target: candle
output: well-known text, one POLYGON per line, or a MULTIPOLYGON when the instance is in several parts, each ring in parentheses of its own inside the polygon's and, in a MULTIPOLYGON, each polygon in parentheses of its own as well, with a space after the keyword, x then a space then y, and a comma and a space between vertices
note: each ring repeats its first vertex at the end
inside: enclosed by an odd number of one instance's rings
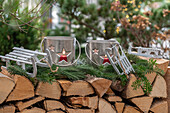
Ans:
POLYGON ((103 57, 104 61, 103 59, 103 64, 108 63, 110 64, 110 62, 108 58, 107 59, 107 55, 106 55, 103 57))
POLYGON ((67 57, 66 52, 63 47, 62 53, 59 54, 60 57, 59 62, 64 60, 65 61, 67 62, 67 57))

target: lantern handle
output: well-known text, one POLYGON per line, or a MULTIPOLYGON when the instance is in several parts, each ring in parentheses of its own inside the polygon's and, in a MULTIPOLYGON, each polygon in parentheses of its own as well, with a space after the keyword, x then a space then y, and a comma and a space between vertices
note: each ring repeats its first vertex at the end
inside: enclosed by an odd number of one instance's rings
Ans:
POLYGON ((81 53, 81 48, 80 44, 76 38, 74 38, 78 45, 79 49, 79 54, 76 60, 74 60, 74 62, 70 64, 66 65, 58 65, 64 67, 66 66, 70 66, 76 63, 80 57, 81 53))
POLYGON ((41 52, 43 52, 43 50, 42 46, 44 42, 44 40, 47 38, 45 37, 44 37, 41 42, 40 45, 41 52))
POLYGON ((87 52, 87 45, 90 43, 87 43, 85 47, 85 53, 88 59, 93 63, 98 66, 100 66, 100 65, 91 60, 87 52))

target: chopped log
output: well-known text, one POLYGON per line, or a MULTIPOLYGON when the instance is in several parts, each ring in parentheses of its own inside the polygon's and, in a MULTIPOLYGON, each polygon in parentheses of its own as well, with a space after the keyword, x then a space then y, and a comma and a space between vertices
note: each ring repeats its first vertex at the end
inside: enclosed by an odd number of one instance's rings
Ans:
POLYGON ((157 101, 153 103, 150 110, 155 113, 168 113, 168 105, 167 101, 161 100, 163 101, 157 101))
POLYGON ((6 67, 2 66, 1 67, 1 73, 11 78, 13 78, 14 75, 12 75, 8 72, 6 67))
POLYGON ((73 105, 80 105, 88 107, 92 109, 97 109, 98 103, 98 96, 93 96, 95 97, 73 97, 69 98, 69 102, 73 105))
POLYGON ((105 96, 104 98, 110 102, 113 102, 122 101, 122 98, 119 96, 105 96))
POLYGON ((60 109, 65 110, 65 106, 59 101, 51 100, 45 100, 44 102, 44 106, 47 111, 58 109, 60 109))
POLYGON ((165 73, 166 74, 169 62, 169 60, 163 59, 155 59, 158 61, 156 61, 158 68, 164 71, 165 73))
POLYGON ((139 111, 133 107, 128 105, 126 105, 123 113, 140 113, 140 111, 139 111))
POLYGON ((105 94, 108 95, 112 96, 115 95, 115 94, 111 88, 109 88, 106 92, 105 94))
POLYGON ((49 98, 56 99, 60 99, 61 95, 61 88, 58 82, 52 82, 52 84, 48 83, 39 82, 38 87, 36 89, 36 95, 38 95, 49 98))
POLYGON ((15 107, 12 105, 8 105, 10 106, 4 106, 0 108, 0 113, 15 113, 15 107))
MULTIPOLYGON (((164 59, 160 59, 152 58, 153 60, 157 60, 156 61, 158 68, 162 70, 166 73, 167 72, 167 68, 169 63, 169 60, 164 59)), ((139 58, 147 60, 149 60, 151 58, 139 56, 139 58)))
MULTIPOLYGON (((169 83, 170 79, 170 66, 168 66, 168 69, 166 74, 165 77, 166 82, 167 86, 167 98, 168 104, 168 108, 170 108, 170 81, 169 83)), ((170 110, 169 109, 169 111, 170 111, 170 110)))
POLYGON ((1 73, 0 74, 0 104, 4 102, 7 97, 13 89, 15 85, 14 81, 10 78, 8 76, 4 75, 1 73))
POLYGON ((117 113, 123 113, 124 108, 125 104, 126 103, 120 102, 115 102, 115 108, 116 106, 117 113))
POLYGON ((154 98, 150 97, 145 96, 143 97, 134 98, 130 99, 138 108, 141 108, 139 109, 145 113, 149 113, 148 112, 151 106, 153 99, 154 98))
POLYGON ((132 86, 133 82, 135 82, 137 80, 135 76, 132 74, 130 74, 129 78, 129 82, 125 90, 123 91, 122 96, 127 99, 130 98, 144 95, 144 93, 141 87, 140 87, 135 90, 134 89, 132 86))
POLYGON ((63 91, 67 91, 67 90, 72 84, 72 82, 67 80, 57 80, 61 86, 63 90, 63 91))
POLYGON ((94 87, 94 88, 99 97, 102 97, 107 91, 109 89, 112 82, 112 81, 107 79, 101 78, 94 78, 87 81, 94 87))
POLYGON ((67 89, 66 96, 77 95, 82 96, 91 95, 89 94, 94 94, 94 91, 92 87, 88 82, 80 80, 76 81, 74 81, 71 86, 67 89))
POLYGON ((36 103, 45 99, 44 97, 36 97, 32 99, 25 102, 18 102, 16 105, 20 111, 36 103))
POLYGON ((46 113, 66 113, 60 110, 52 110, 54 111, 49 111, 46 113))
POLYGON ((45 110, 44 110, 40 108, 35 107, 31 109, 26 109, 19 113, 45 113, 45 110))
POLYGON ((97 113, 116 113, 116 111, 109 102, 108 102, 104 99, 100 98, 99 100, 99 104, 97 113))
POLYGON ((30 80, 27 78, 23 76, 17 75, 16 76, 15 74, 14 79, 16 83, 16 85, 14 89, 9 96, 8 95, 7 101, 11 101, 20 100, 27 99, 31 97, 34 97, 34 87, 30 80))
POLYGON ((89 109, 73 109, 67 108, 66 111, 67 109, 67 113, 95 113, 95 110, 89 109))
POLYGON ((121 85, 121 81, 119 80, 114 80, 116 81, 112 81, 111 87, 114 91, 115 90, 119 92, 122 92, 125 88, 126 87, 121 85))
POLYGON ((161 76, 157 76, 155 82, 153 83, 153 87, 151 93, 148 95, 151 97, 158 97, 161 98, 159 97, 166 98, 167 98, 167 88, 165 79, 161 76))
POLYGON ((151 84, 152 84, 156 77, 156 73, 154 71, 153 73, 149 73, 145 75, 151 84))

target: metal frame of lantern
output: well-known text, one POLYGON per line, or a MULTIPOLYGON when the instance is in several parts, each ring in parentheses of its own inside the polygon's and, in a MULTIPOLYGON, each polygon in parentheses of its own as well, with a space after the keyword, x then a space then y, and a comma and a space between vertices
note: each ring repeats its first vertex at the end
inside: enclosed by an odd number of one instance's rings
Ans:
POLYGON ((133 54, 134 55, 147 57, 156 58, 169 58, 169 52, 168 50, 165 54, 163 51, 163 50, 156 48, 149 48, 139 47, 135 47, 129 46, 128 51, 129 54, 133 54))
POLYGON ((105 66, 110 65, 110 62, 108 58, 107 57, 106 52, 105 54, 105 49, 109 47, 112 47, 112 44, 116 42, 118 40, 91 40, 86 44, 85 48, 85 52, 88 59, 94 64, 98 66, 103 65, 105 66), (88 48, 90 49, 87 49, 88 48))
MULTIPOLYGON (((116 72, 117 72, 117 74, 121 75, 125 74, 129 74, 131 71, 135 72, 131 64, 127 58, 120 45, 117 41, 118 40, 109 40, 107 41, 112 41, 111 47, 108 47, 104 49, 105 51, 105 56, 101 56, 99 57, 103 59, 103 63, 105 63, 104 59, 105 61, 106 59, 106 65, 111 64, 116 72), (120 49, 121 55, 119 52, 119 47, 120 49), (119 70, 120 69, 122 70, 119 70)), ((85 51, 86 55, 91 62, 99 66, 100 64, 93 61, 92 58, 91 59, 87 52, 87 47, 89 43, 87 43, 87 45, 85 47, 85 51)), ((98 56, 98 52, 101 50, 93 49, 95 50, 88 50, 91 51, 93 52, 93 54, 97 54, 98 56)), ((99 41, 102 43, 103 40, 99 41)))
POLYGON ((26 70, 25 69, 25 64, 29 64, 33 66, 33 73, 28 73, 28 72, 26 73, 32 77, 35 77, 37 74, 37 65, 43 67, 48 67, 48 64, 47 63, 43 63, 39 60, 37 56, 39 55, 43 56, 46 61, 50 64, 51 64, 51 59, 49 57, 49 52, 47 49, 47 53, 37 52, 39 51, 34 51, 22 48, 14 47, 12 52, 9 52, 11 53, 4 55, 6 56, 1 56, 0 54, 0 57, 2 61, 6 62, 6 67, 5 67, 6 69, 9 65, 7 64, 11 61, 15 61, 17 65, 21 65, 22 69, 26 70))
POLYGON ((118 42, 114 43, 116 44, 113 44, 112 48, 107 48, 106 51, 107 56, 109 59, 111 64, 115 70, 119 75, 128 74, 132 71, 135 72, 131 64, 123 51, 122 48, 118 42), (111 57, 109 53, 112 52, 113 55, 111 57), (119 66, 121 70, 121 71, 120 73, 119 66), (120 48, 120 52, 119 54, 119 50, 120 48))
MULTIPOLYGON (((72 37, 62 36, 56 36, 52 37, 49 36, 45 37, 44 38, 41 42, 40 48, 41 46, 41 51, 43 52, 43 48, 42 46, 44 42, 44 50, 47 50, 50 51, 49 57, 52 59, 52 64, 58 65, 61 66, 70 66, 76 63, 80 57, 81 53, 81 47, 77 39, 72 37), (75 51, 76 43, 77 43, 79 50, 79 54, 76 60, 75 57, 75 51), (65 48, 64 47, 64 46, 68 48, 67 49, 65 48), (69 45, 70 44, 72 45, 69 45), (67 50, 68 49, 70 50, 67 50)), ((47 51, 44 51, 45 52, 47 51)))

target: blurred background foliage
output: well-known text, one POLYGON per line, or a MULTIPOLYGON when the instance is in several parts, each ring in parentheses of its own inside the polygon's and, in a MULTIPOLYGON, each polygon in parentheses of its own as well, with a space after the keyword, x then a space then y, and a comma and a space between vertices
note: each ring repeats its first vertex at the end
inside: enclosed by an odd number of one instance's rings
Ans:
POLYGON ((25 48, 34 50, 39 48, 40 41, 43 37, 48 35, 53 36, 74 36, 82 43, 86 42, 88 38, 93 39, 102 38, 106 39, 117 38, 121 43, 124 48, 127 48, 130 41, 129 38, 133 41, 138 40, 131 33, 122 28, 120 23, 118 19, 126 17, 128 13, 129 19, 130 19, 135 15, 139 15, 139 14, 144 16, 143 12, 148 9, 154 14, 148 16, 152 24, 158 24, 159 28, 158 32, 163 32, 163 30, 168 29, 170 25, 169 14, 164 18, 162 11, 165 9, 170 10, 170 3, 163 0, 121 0, 120 2, 125 6, 121 12, 118 11, 120 18, 115 11, 111 10, 111 3, 118 0, 0 0, 0 50, 0 54, 3 55, 11 51, 14 46, 20 47, 22 46, 25 48), (53 18, 53 15, 57 15, 57 18, 59 22, 55 25, 53 18), (158 3, 155 5, 160 5, 156 9, 153 4, 158 3), (54 7, 58 7, 55 10, 54 7))

